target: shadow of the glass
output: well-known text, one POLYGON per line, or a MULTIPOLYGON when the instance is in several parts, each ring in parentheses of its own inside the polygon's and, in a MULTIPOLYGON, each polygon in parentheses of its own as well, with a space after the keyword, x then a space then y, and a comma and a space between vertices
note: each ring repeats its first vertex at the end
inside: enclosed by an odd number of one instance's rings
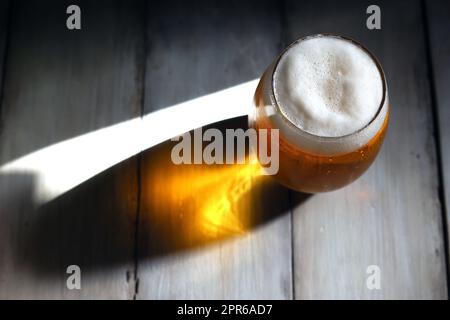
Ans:
MULTIPOLYGON (((259 227, 289 212, 290 207, 306 200, 310 196, 295 197, 296 204, 290 203, 289 191, 276 183, 268 176, 261 175, 259 165, 251 164, 237 165, 174 165, 170 159, 172 147, 176 142, 167 141, 105 171, 66 193, 38 208, 27 208, 35 211, 23 227, 22 237, 13 244, 19 267, 30 268, 41 276, 61 276, 69 264, 77 264, 87 273, 128 263, 133 265, 137 259, 153 259, 224 241, 231 238, 244 236, 259 227), (140 163, 140 172, 136 170, 136 162, 140 163)), ((221 122, 216 128, 245 128, 246 117, 221 122)), ((21 199, 19 203, 26 203, 28 199, 21 199)), ((8 212, 12 220, 13 210, 8 212)))

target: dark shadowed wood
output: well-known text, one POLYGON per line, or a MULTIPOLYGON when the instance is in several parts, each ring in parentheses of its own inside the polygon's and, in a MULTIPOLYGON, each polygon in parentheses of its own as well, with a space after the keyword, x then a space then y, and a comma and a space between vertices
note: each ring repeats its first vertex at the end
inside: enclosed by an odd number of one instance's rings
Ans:
POLYGON ((432 63, 434 79, 438 124, 439 130, 438 134, 440 138, 441 160, 443 179, 444 202, 446 211, 447 225, 450 223, 450 214, 448 210, 450 205, 450 92, 449 88, 450 80, 450 33, 447 31, 450 30, 450 3, 447 1, 427 1, 428 25, 432 63))
POLYGON ((9 6, 9 1, 1 1, 0 4, 0 96, 1 98, 1 93, 3 73, 4 69, 3 68, 5 49, 7 41, 8 28, 9 6))
MULTIPOLYGON (((142 91, 143 10, 138 2, 116 1, 76 1, 82 12, 82 30, 70 32, 66 27, 66 9, 71 1, 14 1, 10 43, 7 61, 3 103, 1 107, 0 165, 58 142, 139 116, 142 91)), ((50 202, 37 207, 31 194, 37 182, 32 172, 18 173, 0 177, 0 244, 0 298, 132 298, 134 293, 134 239, 137 185, 135 158, 131 159, 90 180, 50 202), (66 267, 71 264, 80 265, 82 274, 81 282, 82 290, 69 291, 66 287, 66 267)), ((88 158, 91 154, 79 155, 88 158)), ((66 168, 73 171, 81 168, 66 168)))
MULTIPOLYGON (((139 287, 138 298, 201 298, 205 299, 236 298, 290 298, 292 290, 291 271, 291 242, 287 192, 266 179, 242 194, 248 186, 246 180, 241 181, 239 169, 209 166, 173 166, 170 159, 170 144, 165 144, 144 154, 142 161, 142 183, 139 240, 139 287), (233 209, 221 211, 214 205, 220 205, 231 203, 233 209), (236 204, 231 198, 234 191, 241 194, 236 204), (228 190, 229 186, 240 186, 242 190, 228 190), (210 202, 212 209, 204 208, 210 202)), ((163 1, 159 5, 151 4, 148 9, 148 45, 145 112, 147 113, 245 82, 260 77, 263 71, 280 50, 280 30, 279 9, 276 2, 254 1, 225 1, 212 4, 208 1, 163 1)), ((222 128, 246 127, 246 118, 221 124, 222 128)), ((253 99, 250 92, 247 103, 253 99)))
POLYGON ((294 239, 295 299, 324 298, 397 298, 442 299, 447 298, 441 210, 439 202, 435 142, 433 138, 432 110, 430 100, 430 84, 428 80, 425 42, 420 1, 378 1, 382 14, 382 30, 371 31, 366 28, 366 8, 373 2, 365 1, 348 1, 344 2, 326 1, 303 3, 288 0, 286 11, 289 40, 313 33, 329 32, 350 36, 363 43, 378 56, 387 76, 391 106, 391 119, 387 137, 380 154, 374 164, 364 176, 349 186, 336 192, 314 195, 305 203, 295 208, 293 229, 294 239), (378 265, 381 270, 381 290, 368 290, 366 286, 366 268, 371 265, 378 265))

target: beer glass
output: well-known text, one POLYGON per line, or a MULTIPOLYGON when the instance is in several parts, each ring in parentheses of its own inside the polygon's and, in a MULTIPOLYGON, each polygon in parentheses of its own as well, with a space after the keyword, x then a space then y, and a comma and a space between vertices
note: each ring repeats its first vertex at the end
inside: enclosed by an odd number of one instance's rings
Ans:
MULTIPOLYGON (((253 112, 249 117, 249 125, 257 130, 264 129, 268 132, 272 129, 279 129, 279 171, 273 176, 280 184, 295 190, 308 193, 316 193, 334 190, 349 184, 363 174, 369 167, 377 156, 386 133, 389 117, 389 111, 387 87, 384 73, 376 57, 359 43, 354 40, 340 36, 328 34, 320 34, 299 39, 286 48, 262 75, 254 96, 254 105, 253 112), (281 60, 292 48, 304 41, 318 38, 326 38, 342 40, 364 51, 378 70, 381 81, 380 98, 378 108, 368 122, 353 132, 338 136, 326 136, 309 132, 296 125, 292 118, 288 118, 281 108, 274 89, 274 77, 281 60)), ((281 80, 276 86, 284 86, 281 80)))

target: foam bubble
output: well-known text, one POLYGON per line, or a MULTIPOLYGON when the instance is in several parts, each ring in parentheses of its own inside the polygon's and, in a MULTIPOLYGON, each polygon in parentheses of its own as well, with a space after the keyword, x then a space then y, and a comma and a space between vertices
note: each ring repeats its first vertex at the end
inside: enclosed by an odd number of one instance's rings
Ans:
POLYGON ((320 36, 305 39, 290 47, 281 58, 274 73, 273 86, 275 97, 281 111, 286 118, 297 127, 311 134, 324 137, 340 137, 356 132, 367 125, 374 117, 380 106, 383 96, 383 79, 375 63, 368 53, 355 44, 347 40, 330 36, 320 36))

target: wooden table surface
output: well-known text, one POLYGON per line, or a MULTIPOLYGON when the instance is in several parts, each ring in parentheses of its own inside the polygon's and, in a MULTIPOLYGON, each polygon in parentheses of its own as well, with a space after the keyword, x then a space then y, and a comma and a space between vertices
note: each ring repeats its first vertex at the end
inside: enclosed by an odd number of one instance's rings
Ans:
MULTIPOLYGON (((448 229, 450 190, 450 7, 447 1, 380 1, 382 30, 367 30, 366 25, 368 1, 264 1, 160 1, 77 1, 82 13, 82 30, 70 31, 65 27, 67 1, 0 1, 0 166, 58 143, 255 79, 287 44, 307 34, 328 32, 351 36, 366 45, 380 60, 387 77, 392 110, 388 135, 374 164, 359 180, 338 191, 308 196, 292 192, 267 179, 248 189, 243 181, 242 199, 219 221, 208 225, 206 205, 220 204, 223 189, 242 178, 237 170, 221 167, 168 165, 171 143, 165 143, 131 157, 48 202, 37 205, 32 190, 39 181, 31 172, 0 174, 0 298, 131 299, 201 298, 206 299, 410 299, 448 299, 448 229), (66 267, 73 264, 81 266, 81 290, 68 290, 66 267), (380 268, 381 289, 369 290, 366 285, 367 268, 373 264, 380 268)), ((221 123, 221 127, 245 127, 245 117, 221 123)), ((79 159, 102 156, 93 150, 79 159)))

